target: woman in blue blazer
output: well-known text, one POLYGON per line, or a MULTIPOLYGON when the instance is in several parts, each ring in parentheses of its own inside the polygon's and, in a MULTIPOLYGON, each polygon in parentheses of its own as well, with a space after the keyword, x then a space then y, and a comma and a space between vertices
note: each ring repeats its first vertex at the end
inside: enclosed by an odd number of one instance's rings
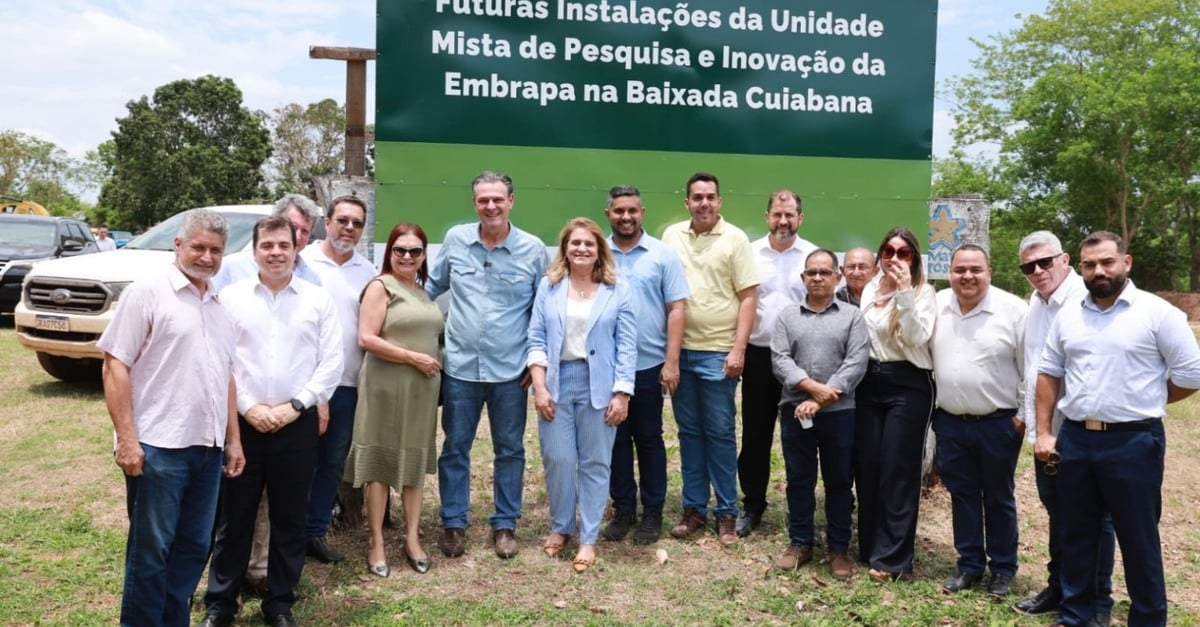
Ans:
POLYGON ((574 571, 581 573, 594 563, 596 543, 608 495, 612 449, 617 425, 627 418, 629 396, 633 394, 636 366, 636 321, 627 285, 617 282, 613 256, 598 225, 588 218, 573 218, 561 232, 558 255, 542 280, 535 299, 528 338, 530 368, 537 414, 552 532, 543 549, 554 558, 578 528, 580 546, 574 561, 574 571))

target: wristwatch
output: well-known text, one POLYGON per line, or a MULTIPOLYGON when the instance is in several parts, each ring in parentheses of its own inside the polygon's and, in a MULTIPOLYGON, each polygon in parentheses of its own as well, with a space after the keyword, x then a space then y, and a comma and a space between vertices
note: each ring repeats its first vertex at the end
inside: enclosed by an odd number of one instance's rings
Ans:
POLYGON ((294 409, 298 412, 303 412, 306 408, 304 404, 298 399, 292 398, 289 402, 294 409))

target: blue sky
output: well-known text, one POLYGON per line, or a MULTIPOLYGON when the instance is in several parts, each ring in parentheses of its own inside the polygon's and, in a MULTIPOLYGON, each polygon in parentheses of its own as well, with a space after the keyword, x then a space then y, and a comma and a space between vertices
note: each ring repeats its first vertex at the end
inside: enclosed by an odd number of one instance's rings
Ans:
MULTIPOLYGON (((9 26, 9 36, 0 50, 4 95, 0 100, 0 129, 16 129, 53 141, 77 157, 108 139, 117 119, 126 113, 125 104, 170 81, 211 73, 232 78, 243 90, 247 107, 268 111, 291 102, 308 103, 328 97, 344 100, 344 63, 308 59, 309 45, 375 47, 375 0, 19 0, 0 3, 0 23, 9 26)), ((968 40, 1011 30, 1020 23, 1014 15, 1041 13, 1049 0, 940 0, 937 73, 939 94, 935 102, 934 154, 943 155, 950 149, 951 105, 942 89, 946 78, 968 72, 975 50, 968 40)), ((373 92, 373 66, 369 72, 369 92, 373 92)), ((368 111, 374 107, 373 97, 368 95, 368 111)))

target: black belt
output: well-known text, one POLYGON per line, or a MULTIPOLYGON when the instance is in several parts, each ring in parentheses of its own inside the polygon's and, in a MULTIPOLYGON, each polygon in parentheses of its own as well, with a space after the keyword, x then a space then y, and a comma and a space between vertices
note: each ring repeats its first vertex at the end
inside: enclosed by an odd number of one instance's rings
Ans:
POLYGON ((1001 418, 1010 418, 1016 414, 1017 410, 1005 408, 983 415, 954 414, 941 409, 941 412, 951 417, 959 419, 966 422, 978 422, 986 420, 1001 418))
POLYGON ((1155 425, 1162 422, 1160 418, 1154 418, 1145 420, 1122 422, 1108 422, 1097 420, 1067 420, 1066 424, 1074 425, 1089 431, 1137 432, 1149 431, 1155 425))

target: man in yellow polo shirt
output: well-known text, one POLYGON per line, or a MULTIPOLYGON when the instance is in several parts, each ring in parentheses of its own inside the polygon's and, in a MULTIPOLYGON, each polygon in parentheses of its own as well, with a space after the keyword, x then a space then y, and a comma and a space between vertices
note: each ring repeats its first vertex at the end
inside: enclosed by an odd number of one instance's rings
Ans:
POLYGON ((686 300, 686 321, 680 360, 680 379, 672 404, 678 427, 683 485, 683 514, 671 533, 676 538, 685 538, 706 524, 710 486, 716 497, 714 511, 720 541, 727 546, 736 542, 737 490, 736 476, 737 450, 735 435, 735 390, 743 369, 745 351, 755 316, 759 280, 748 237, 742 230, 726 222, 720 215, 721 203, 718 180, 714 175, 701 172, 689 177, 685 202, 692 219, 669 226, 661 238, 681 259, 692 295, 686 300))

